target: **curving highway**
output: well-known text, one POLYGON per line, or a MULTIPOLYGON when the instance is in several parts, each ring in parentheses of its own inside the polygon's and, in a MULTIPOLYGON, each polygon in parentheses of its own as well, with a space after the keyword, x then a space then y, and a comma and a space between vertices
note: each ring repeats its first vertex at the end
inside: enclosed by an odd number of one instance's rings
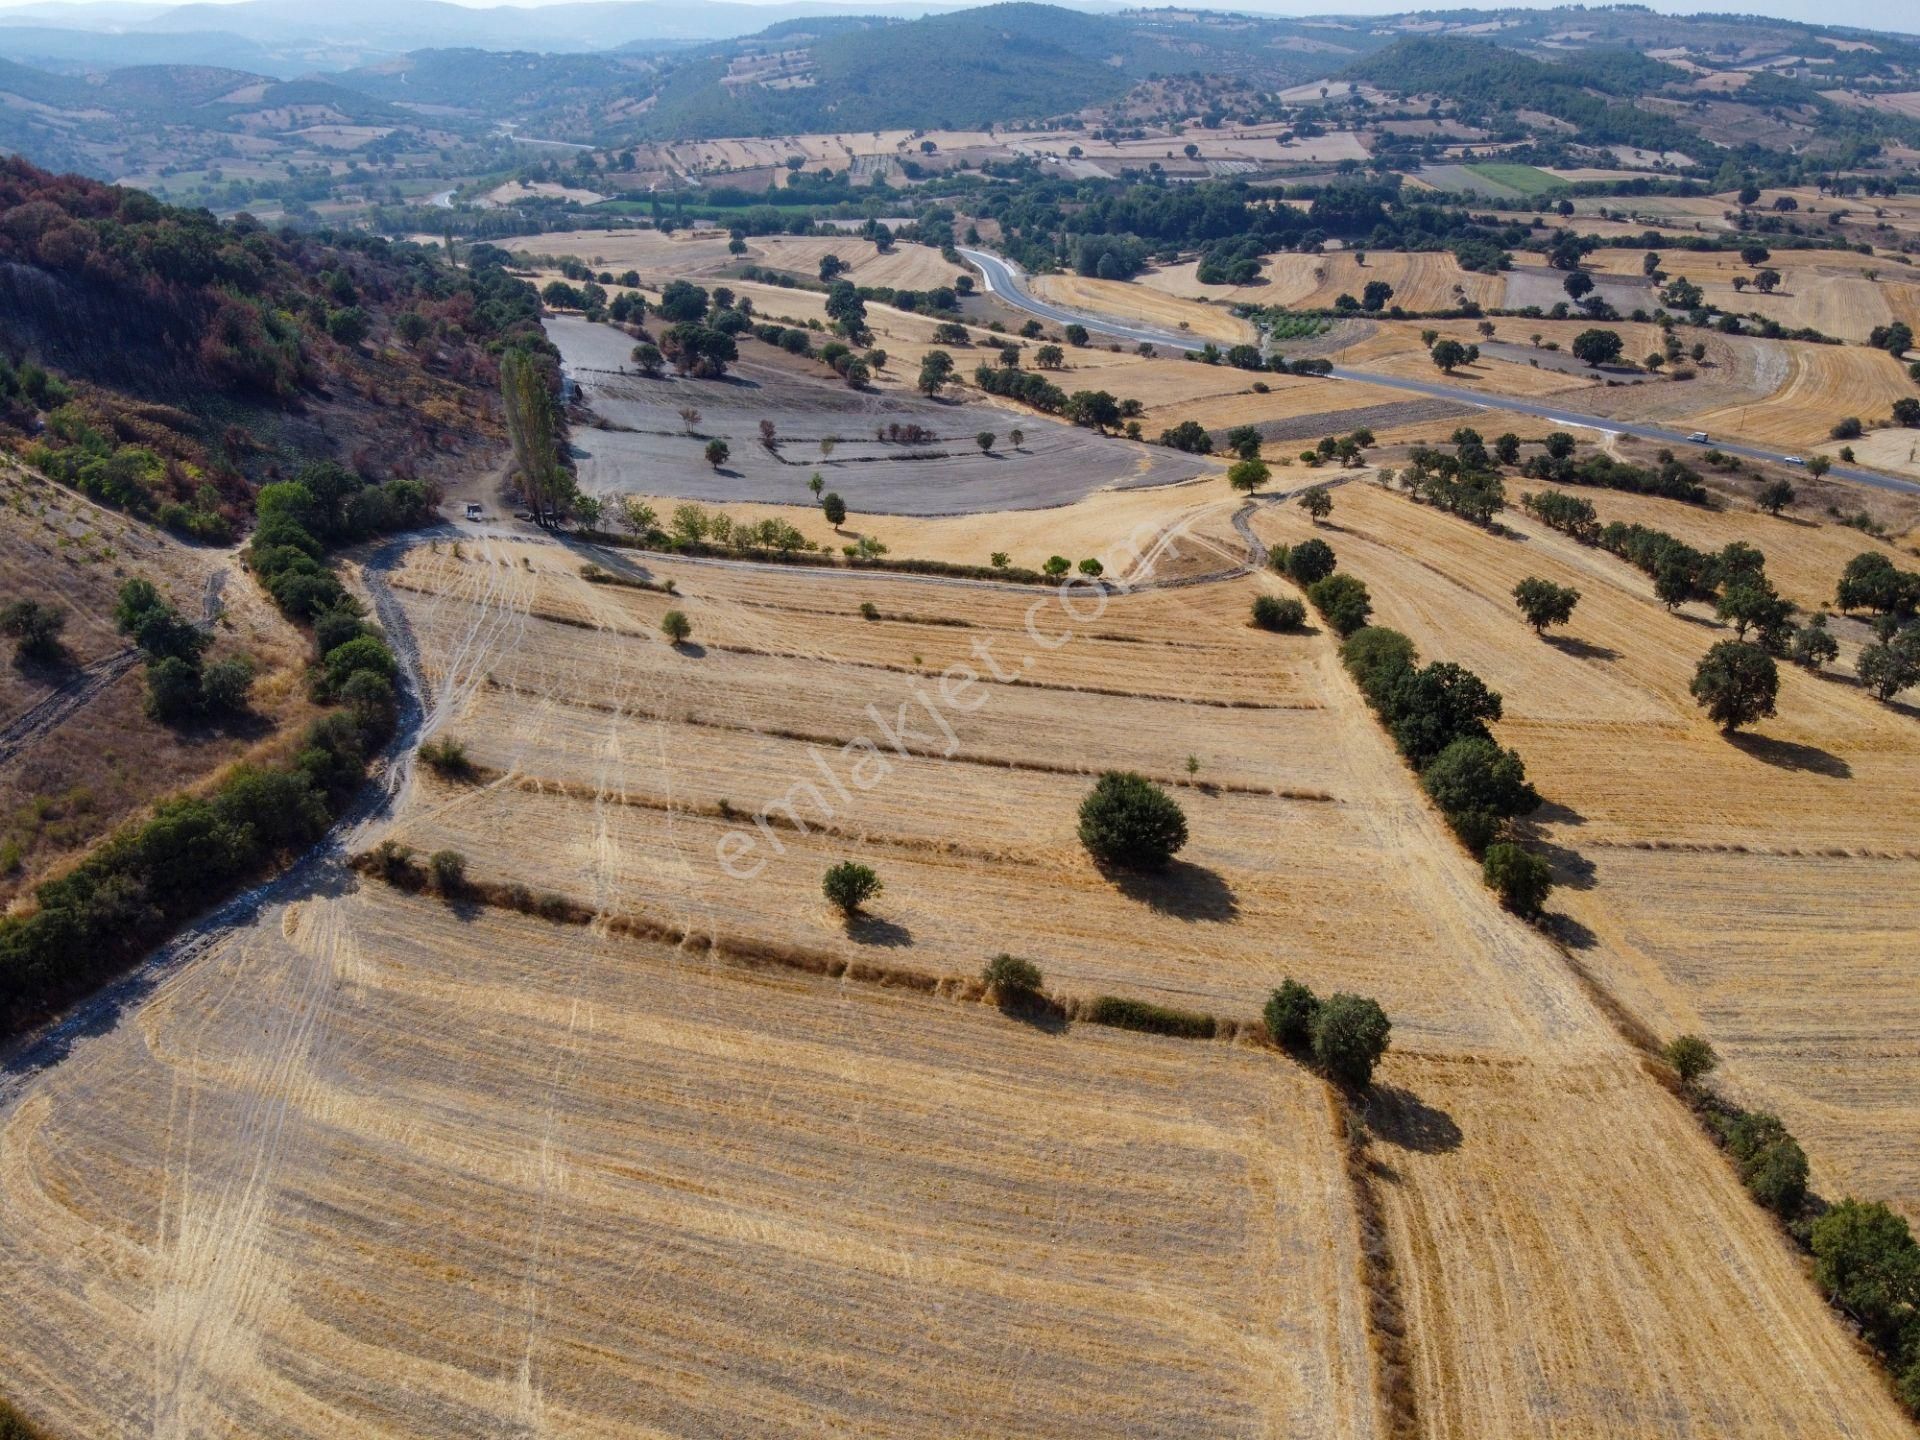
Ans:
MULTIPOLYGON (((1693 444, 1685 431, 1590 415, 1556 404, 1547 404, 1519 397, 1498 397, 1438 381, 1416 380, 1335 365, 1330 378, 1353 381, 1480 408, 1528 415, 1566 426, 1629 436, 1681 449, 1693 444)), ((1195 337, 1080 311, 1037 298, 1026 286, 1024 273, 1013 262, 980 250, 960 246, 959 253, 982 274, 986 291, 1019 309, 1060 325, 1079 323, 1117 339, 1183 350, 1195 348, 1195 337)), ((1888 491, 1920 494, 1920 483, 1860 468, 1835 464, 1828 472, 1828 478, 1841 478, 1888 491)), ((1788 465, 1789 455, 1715 435, 1711 444, 1722 452, 1755 461, 1788 465)))

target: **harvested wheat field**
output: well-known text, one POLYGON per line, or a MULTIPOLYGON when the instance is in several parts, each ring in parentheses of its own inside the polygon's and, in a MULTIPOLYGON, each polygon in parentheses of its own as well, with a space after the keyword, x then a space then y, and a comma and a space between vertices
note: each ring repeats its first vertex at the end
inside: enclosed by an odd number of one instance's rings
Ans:
POLYGON ((728 233, 723 230, 683 230, 667 233, 653 229, 624 228, 608 230, 555 231, 510 238, 497 242, 504 249, 558 257, 573 255, 596 269, 640 269, 646 276, 670 278, 726 265, 732 257, 728 254, 728 233))
MULTIPOLYGON (((1118 599, 1054 650, 1026 633, 1033 593, 800 574, 735 587, 700 567, 653 566, 676 581, 677 597, 589 586, 574 576, 500 566, 498 582, 443 554, 411 567, 399 580, 438 595, 510 584, 523 593, 520 637, 473 688, 475 717, 461 729, 477 760, 514 778, 516 790, 459 792, 402 825, 399 838, 423 851, 454 847, 480 858, 482 835, 514 813, 541 834, 529 884, 578 896, 578 855, 569 840, 589 812, 580 765, 542 743, 549 727, 610 726, 616 710, 635 741, 593 763, 627 803, 597 811, 635 867, 621 910, 746 943, 794 942, 850 957, 875 952, 935 973, 970 973, 997 948, 1045 957, 1046 973, 1077 994, 1115 988, 1248 1018, 1285 973, 1270 937, 1282 930, 1318 953, 1314 969, 1341 984, 1389 994, 1408 1031, 1508 1047, 1523 1033, 1581 1033, 1585 1006, 1516 998, 1545 988, 1556 963, 1546 946, 1487 908, 1469 864, 1443 845, 1371 728, 1360 725, 1323 642, 1266 635, 1244 623, 1251 590, 1236 584, 1118 599), (1118 890, 1089 865, 1073 840, 1073 808, 1097 769, 1121 765, 1181 785, 1189 754, 1201 767, 1191 794, 1196 839, 1172 879, 1118 890), (1420 984, 1391 961, 1397 929, 1445 964, 1503 974, 1515 998, 1460 1012, 1419 998, 1420 984), (871 933, 841 930, 817 904, 819 873, 850 847, 894 879, 871 933), (795 783, 827 784, 811 758, 869 740, 889 747, 884 782, 847 799, 795 783), (990 678, 949 740, 913 698, 957 661, 990 678), (747 859, 722 865, 728 808, 802 821, 761 835, 747 859), (668 604, 689 615, 701 653, 674 652, 653 634, 668 604), (1404 864, 1448 896, 1418 913, 1393 897, 1404 864), (743 890, 732 875, 758 861, 754 884, 743 890), (888 734, 914 723, 901 755, 888 734), (687 809, 666 828, 660 813, 687 809)), ((466 603, 427 602, 418 626, 428 654, 436 627, 467 628, 466 603)), ((1046 642, 1062 633, 1043 613, 1032 622, 1046 642)))
MULTIPOLYGON (((1501 538, 1369 486, 1340 490, 1332 538, 1343 564, 1368 582, 1379 621, 1406 631, 1424 653, 1464 662, 1507 698, 1500 738, 1519 749, 1548 804, 1536 826, 1561 872, 1559 899, 1579 962, 1657 1035, 1699 1030, 1721 1050, 1728 1092, 1780 1115, 1808 1148, 1819 1188, 1892 1200, 1920 1214, 1920 969, 1920 734, 1910 712, 1875 703, 1845 677, 1818 679, 1783 665, 1779 715, 1730 741, 1705 720, 1686 691, 1696 659, 1727 632, 1700 606, 1669 617, 1638 570, 1509 514, 1515 538, 1501 538), (1512 605, 1510 588, 1528 573, 1578 587, 1584 598, 1565 633, 1534 641, 1512 605)), ((1704 541, 1744 538, 1762 547, 1785 592, 1818 601, 1818 577, 1874 543, 1842 526, 1805 527, 1752 515, 1708 517, 1688 506, 1595 494, 1601 519, 1637 519, 1704 541)), ((1842 625, 1843 658, 1861 641, 1857 626, 1842 625)), ((1305 526, 1287 515, 1282 533, 1301 534, 1305 526)))
POLYGON ((1277 254, 1262 262, 1262 274, 1267 286, 1255 303, 1310 309, 1330 309, 1342 292, 1360 298, 1367 282, 1380 281, 1394 287, 1391 303, 1410 311, 1453 309, 1461 303, 1462 295, 1486 307, 1503 305, 1504 283, 1502 277, 1463 270, 1450 252, 1367 252, 1362 265, 1353 253, 1277 254))
POLYGON ((1373 1158, 1390 1168, 1381 1192, 1398 1271, 1407 1277, 1405 1303, 1421 1435, 1455 1440, 1544 1435, 1632 1440, 1657 1435, 1904 1438, 1912 1429, 1815 1295, 1792 1252, 1681 1107, 1626 1061, 1573 1065, 1528 1060, 1487 1064, 1421 1056, 1390 1062, 1388 1078, 1412 1092, 1375 1101, 1373 1158))
POLYGON ((1746 441, 1808 448, 1829 438, 1831 429, 1841 418, 1856 417, 1870 423, 1884 423, 1895 400, 1912 397, 1915 388, 1899 362, 1882 350, 1782 342, 1786 371, 1771 392, 1755 398, 1750 404, 1736 403, 1694 413, 1689 417, 1700 429, 1737 434, 1746 441))
POLYGON ((0 1148, 8 1220, 0 1260, 15 1319, 0 1342, 10 1389, 39 1396, 34 1412, 69 1434, 453 1435, 535 1429, 572 1435, 1057 1433, 1369 1434, 1372 1411, 1336 1134, 1318 1081, 1256 1052, 1097 1033, 1054 1038, 978 1005, 744 969, 700 955, 505 914, 469 916, 382 888, 299 902, 171 988, 129 1029, 8 1117, 0 1148), (114 1259, 89 1294, 68 1289, 59 1256, 91 1251, 114 1259), (63 1337, 85 1335, 84 1388, 63 1337))
POLYGON ((969 273, 965 266, 949 265, 935 248, 916 244, 901 244, 881 253, 872 242, 853 235, 804 237, 759 237, 750 243, 748 259, 813 278, 823 258, 832 253, 849 266, 846 277, 861 286, 924 290, 944 286, 951 287, 957 274, 969 273))
MULTIPOLYGON (((1126 501, 1141 558, 1115 570, 1204 583, 1111 594, 706 562, 479 532, 415 546, 386 581, 430 695, 425 733, 464 741, 475 773, 453 781, 407 766, 393 806, 350 837, 464 855, 473 897, 449 901, 336 869, 270 902, 113 1028, 0 1100, 0 1272, 18 1319, 0 1337, 6 1396, 58 1433, 81 1435, 855 1434, 1188 1435, 1898 1435, 1892 1401, 1691 1121, 1638 1064, 1551 939, 1499 910, 1340 670, 1330 635, 1250 628, 1250 598, 1288 589, 1268 573, 1231 573, 1247 552, 1228 503, 1192 485, 1126 501), (1128 995, 1248 1023, 1283 976, 1378 996, 1395 1025, 1361 1160, 1325 1083, 1251 1038, 1181 1041, 1013 1018, 979 1001, 982 960, 1003 949, 1036 958, 1055 996, 1128 995), (1094 771, 1116 765, 1155 776, 1187 809, 1191 841, 1167 876, 1116 882, 1087 863, 1072 817, 1094 771), (821 870, 848 856, 872 863, 887 887, 852 924, 822 905, 821 870), (583 579, 585 558, 672 593, 583 579), (566 923, 500 909, 517 887, 566 923), (683 646, 659 638, 669 605, 692 621, 683 646)), ((1444 625, 1497 568, 1476 547, 1503 544, 1381 492, 1343 485, 1330 537, 1394 623, 1444 625)), ((1659 664, 1639 686, 1568 683, 1588 660, 1563 656, 1542 736, 1598 723, 1662 725, 1659 664)), ((1473 649, 1415 632, 1511 691, 1515 728, 1535 721, 1527 690, 1473 649)), ((1519 738, 1556 801, 1573 795, 1566 766, 1528 732, 1519 738)), ((1620 653, 1667 621, 1623 588, 1620 653)), ((1299 534, 1293 511, 1251 506, 1262 530, 1299 534)), ((916 520, 907 540, 988 519, 916 520)), ((1060 516, 1093 549, 1091 509, 1060 516)))
POLYGON ((1190 333, 1199 341, 1211 339, 1226 345, 1256 340, 1254 327, 1219 307, 1171 295, 1138 283, 1090 279, 1073 274, 1032 276, 1030 284, 1038 297, 1131 324, 1143 324, 1190 333))

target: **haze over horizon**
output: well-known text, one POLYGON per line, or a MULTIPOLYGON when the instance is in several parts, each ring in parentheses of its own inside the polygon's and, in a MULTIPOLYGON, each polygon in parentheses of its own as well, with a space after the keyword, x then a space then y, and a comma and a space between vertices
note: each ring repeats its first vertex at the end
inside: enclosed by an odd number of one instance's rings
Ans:
MULTIPOLYGON (((1806 23, 1826 23, 1912 34, 1920 30, 1891 0, 1748 0, 1734 6, 1714 0, 1650 0, 1646 7, 1663 14, 1684 15, 1724 13, 1751 14, 1806 23)), ((1445 5, 1408 5, 1399 0, 1346 0, 1334 5, 1315 0, 1238 0, 1217 5, 1183 4, 1173 7, 1298 16, 1351 14, 1376 15, 1459 8, 1445 5)), ((165 11, 182 7, 178 0, 29 0, 0 0, 0 17, 12 11, 30 10, 46 16, 66 8, 165 11)), ((443 0, 470 9, 535 9, 553 6, 618 2, 614 0, 443 0)), ((809 0, 823 11, 889 9, 888 0, 860 0, 840 6, 833 0, 809 0)), ((1512 0, 1512 8, 1545 9, 1559 8, 1549 0, 1512 0)), ((996 0, 956 0, 929 8, 966 9, 996 0)), ((785 0, 723 0, 741 6, 773 6, 785 0)), ((1131 7, 1101 3, 1082 4, 1067 0, 1077 8, 1106 10, 1131 7)), ((249 0, 193 0, 196 4, 210 6, 241 4, 249 0)))

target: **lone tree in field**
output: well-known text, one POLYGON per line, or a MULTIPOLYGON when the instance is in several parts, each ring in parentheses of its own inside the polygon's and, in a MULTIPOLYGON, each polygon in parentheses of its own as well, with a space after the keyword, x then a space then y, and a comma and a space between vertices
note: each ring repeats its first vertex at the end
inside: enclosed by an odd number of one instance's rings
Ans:
POLYGON ((1617 361, 1623 353, 1625 343, 1617 332, 1601 329, 1590 329, 1576 336, 1572 344, 1572 353, 1591 368, 1617 361))
POLYGON ((1431 347, 1430 355, 1433 361, 1443 372, 1450 374, 1461 365, 1467 363, 1467 349, 1458 341, 1448 338, 1440 340, 1431 347))
POLYGON ((1761 489, 1757 497, 1759 506, 1771 515, 1778 516, 1782 510, 1794 502, 1796 492, 1790 481, 1783 477, 1770 482, 1761 489))
POLYGON ((707 442, 704 452, 706 460, 713 469, 718 470, 726 461, 730 454, 730 448, 724 440, 716 438, 707 442))
POLYGON ((1516 585, 1512 593, 1521 612, 1537 634, 1543 634, 1547 626, 1567 624, 1580 597, 1577 589, 1562 586, 1539 577, 1528 576, 1516 585))
POLYGON ((1262 595, 1253 600, 1251 608, 1252 621, 1257 627, 1271 631, 1298 629, 1305 622, 1305 609, 1301 602, 1293 598, 1262 595))
POLYGON ((1163 790, 1135 772, 1106 771, 1080 805, 1078 835, 1084 847, 1100 866, 1145 871, 1164 869, 1187 839, 1187 824, 1179 805, 1163 790))
POLYGON ((1836 660, 1840 651, 1837 641, 1827 628, 1827 618, 1824 612, 1816 615, 1805 625, 1795 629, 1790 654, 1793 662, 1810 671, 1819 671, 1824 665, 1836 660))
POLYGON ((1227 479, 1232 489, 1244 493, 1250 493, 1257 490, 1270 479, 1271 472, 1267 463, 1257 458, 1237 460, 1228 470, 1227 479))
POLYGON ((683 643, 690 637, 693 629, 685 613, 677 609, 670 609, 663 615, 660 628, 671 644, 677 646, 683 643))
POLYGON ((1015 428, 1009 431, 1008 439, 1009 443, 1013 448, 1018 449, 1023 445, 1025 437, 1023 429, 1015 428))
POLYGON ((923 360, 917 379, 917 388, 930 397, 936 396, 952 377, 955 368, 953 358, 947 351, 930 350, 923 360))
POLYGON ((1319 1005, 1312 1019, 1310 1030, 1313 1059, 1334 1081, 1358 1090, 1369 1085, 1374 1068, 1389 1046, 1391 1024, 1379 1005, 1371 999, 1339 992, 1319 1005))
POLYGON ((883 883, 871 867, 854 861, 843 861, 829 868, 824 874, 822 886, 824 897, 849 919, 853 918, 865 903, 879 894, 884 888, 883 883))
POLYGON ((1042 990, 1043 980, 1039 968, 1030 960, 1003 952, 987 963, 982 972, 982 980, 996 999, 1003 1003, 1025 1001, 1038 994, 1042 990))
POLYGON ((1774 714, 1779 682, 1776 664, 1764 648, 1742 641, 1723 641, 1713 645, 1699 663, 1690 688, 1697 702, 1706 708, 1710 718, 1729 734, 1742 726, 1774 714))
POLYGON ((1483 861, 1483 879, 1508 909, 1521 916, 1530 918, 1539 914, 1553 886, 1550 864, 1544 859, 1511 842, 1499 841, 1488 846, 1483 861))
POLYGON ((17 642, 16 659, 51 664, 64 658, 65 650, 59 637, 66 621, 66 612, 57 605, 33 599, 19 599, 0 609, 0 631, 17 642))
POLYGON ((1687 1086, 1691 1087, 1717 1066, 1718 1060, 1713 1048, 1705 1039, 1693 1034, 1682 1034, 1664 1046, 1663 1056, 1687 1086))
POLYGON ((694 435, 702 419, 701 413, 695 406, 687 405, 678 408, 676 413, 682 422, 684 431, 689 436, 694 435))
POLYGON ((993 432, 984 430, 977 433, 975 439, 977 445, 983 454, 991 454, 997 438, 993 432))
POLYGON ((1310 517, 1313 523, 1317 525, 1332 513, 1333 499, 1327 487, 1323 485, 1314 485, 1304 490, 1299 497, 1298 504, 1310 517))
POLYGON ((1321 1004, 1309 987, 1290 978, 1271 993, 1262 1013, 1270 1036, 1276 1044, 1290 1050, 1302 1050, 1310 1044, 1313 1023, 1321 1004))
POLYGON ((838 529, 845 522, 848 512, 844 500, 835 492, 828 492, 821 500, 823 513, 831 525, 838 529))
POLYGON ((449 849, 433 852, 429 860, 429 869, 435 889, 442 895, 451 896, 461 893, 465 887, 466 858, 459 852, 449 849))

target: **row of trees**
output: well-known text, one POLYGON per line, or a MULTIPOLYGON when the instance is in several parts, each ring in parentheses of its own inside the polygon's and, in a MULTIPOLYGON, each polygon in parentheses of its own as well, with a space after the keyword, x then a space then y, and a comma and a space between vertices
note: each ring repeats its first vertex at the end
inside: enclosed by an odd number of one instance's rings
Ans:
POLYGON ((1896 1392, 1909 1410, 1920 1415, 1920 1248, 1905 1218, 1882 1203, 1849 1198, 1828 1206, 1810 1192, 1808 1156, 1777 1115, 1742 1109, 1702 1084, 1719 1060, 1707 1040, 1690 1034, 1678 1036, 1665 1047, 1664 1057, 1681 1079, 1684 1093, 1732 1161, 1744 1186, 1756 1201, 1779 1217, 1790 1235, 1812 1254, 1815 1281, 1829 1301, 1852 1320, 1894 1374, 1896 1392))
POLYGON ((1450 661, 1420 665, 1416 649, 1404 634, 1384 627, 1366 627, 1352 634, 1341 647, 1343 663, 1403 754, 1421 776, 1421 784, 1465 844, 1482 858, 1484 878, 1509 908, 1527 917, 1538 914, 1552 888, 1551 866, 1516 842, 1511 824, 1539 807, 1540 797, 1528 781, 1521 756, 1496 744, 1487 726, 1502 715, 1502 698, 1469 670, 1450 661))

